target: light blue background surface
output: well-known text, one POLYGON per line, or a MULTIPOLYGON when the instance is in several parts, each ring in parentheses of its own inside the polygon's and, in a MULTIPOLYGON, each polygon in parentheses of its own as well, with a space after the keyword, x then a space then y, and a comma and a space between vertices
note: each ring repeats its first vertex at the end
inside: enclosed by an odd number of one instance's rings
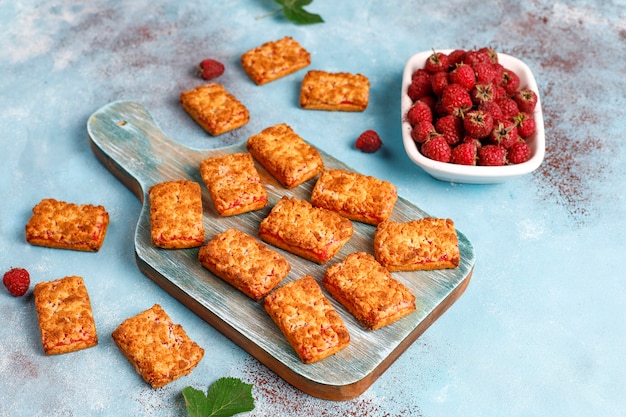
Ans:
POLYGON ((188 385, 204 389, 220 376, 235 376, 253 384, 257 408, 248 415, 328 416, 617 416, 626 414, 626 286, 622 270, 626 244, 624 181, 626 173, 624 50, 626 45, 625 2, 472 1, 314 1, 307 10, 321 14, 327 23, 300 27, 278 17, 256 18, 276 8, 272 1, 98 1, 86 2, 2 1, 0 10, 0 270, 16 266, 28 268, 34 283, 74 274, 85 277, 101 341, 96 348, 48 358, 42 352, 32 294, 17 299, 0 290, 0 416, 185 416, 181 390, 188 385), (297 391, 181 305, 141 273, 134 262, 133 236, 141 202, 99 163, 88 146, 86 123, 91 112, 114 100, 134 100, 148 107, 167 136, 191 147, 212 148, 241 142, 269 125, 287 121, 307 140, 359 171, 394 182, 401 195, 435 217, 451 217, 476 248, 477 264, 467 292, 361 396, 348 402, 324 402, 297 391), (524 60, 533 71, 540 88, 546 125, 547 157, 536 173, 500 185, 461 185, 435 181, 410 162, 401 144, 399 103, 401 76, 405 62, 413 53, 434 48, 469 48, 488 45, 524 60), (297 104, 301 72, 261 87, 252 84, 239 65, 240 54, 261 43, 292 35, 313 54, 310 69, 364 73, 371 81, 370 105, 364 113, 332 113, 301 110, 297 104), (156 391, 145 385, 113 343, 109 334, 124 319, 158 302, 207 352, 195 372, 156 391), (47 197, 78 203, 104 204, 112 217, 104 247, 96 254, 37 248, 24 242, 24 228, 34 204, 47 197), (252 121, 243 128, 216 138, 209 137, 178 105, 179 92, 204 83, 194 75, 194 66, 207 56, 221 60, 227 68, 220 81, 250 109, 252 121), (352 147, 360 131, 376 129, 386 145, 376 154, 363 154, 352 147))

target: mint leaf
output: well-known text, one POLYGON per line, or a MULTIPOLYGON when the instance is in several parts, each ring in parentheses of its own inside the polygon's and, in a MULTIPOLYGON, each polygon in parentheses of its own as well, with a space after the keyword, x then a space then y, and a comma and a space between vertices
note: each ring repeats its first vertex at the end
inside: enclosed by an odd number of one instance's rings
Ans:
POLYGON ((281 5, 285 18, 295 23, 302 24, 308 24, 323 23, 324 21, 320 15, 308 12, 302 7, 309 5, 314 0, 275 0, 275 2, 281 5))
POLYGON ((244 412, 250 411, 254 409, 254 399, 251 394, 252 388, 252 384, 247 384, 237 378, 227 377, 223 377, 214 382, 209 388, 206 395, 201 391, 189 386, 183 389, 182 393, 184 397, 187 410, 190 417, 229 417, 244 412))

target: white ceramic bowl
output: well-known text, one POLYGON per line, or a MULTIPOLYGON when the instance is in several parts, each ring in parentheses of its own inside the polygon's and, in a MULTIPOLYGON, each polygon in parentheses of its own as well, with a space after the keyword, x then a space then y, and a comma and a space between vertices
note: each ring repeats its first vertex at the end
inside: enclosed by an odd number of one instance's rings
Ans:
MULTIPOLYGON (((520 79, 520 88, 526 87, 531 89, 537 94, 538 102, 533 114, 536 125, 536 133, 531 137, 527 141, 531 149, 531 156, 528 161, 520 164, 501 166, 471 166, 440 162, 427 158, 421 154, 411 136, 411 126, 405 119, 405 115, 413 102, 407 94, 407 89, 411 82, 412 73, 423 67, 426 60, 434 51, 425 51, 413 55, 406 63, 403 74, 401 96, 401 113, 403 142, 407 154, 412 161, 436 179, 450 182, 479 184, 500 183, 530 173, 539 167, 543 160, 545 152, 545 137, 543 116, 539 94, 535 78, 526 64, 520 60, 509 55, 498 53, 499 62, 505 67, 516 72, 520 79)), ((449 54, 453 50, 437 50, 449 54)))

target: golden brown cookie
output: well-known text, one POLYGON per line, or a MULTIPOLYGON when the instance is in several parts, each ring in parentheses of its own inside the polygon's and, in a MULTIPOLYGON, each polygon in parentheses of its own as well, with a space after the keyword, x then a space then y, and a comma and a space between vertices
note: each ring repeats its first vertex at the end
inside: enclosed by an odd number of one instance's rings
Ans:
POLYGON ((81 205, 59 201, 52 199, 43 199, 32 209, 33 213, 25 228, 26 239, 30 244, 55 248, 95 252, 100 249, 104 241, 109 223, 109 215, 103 206, 96 206, 88 204, 81 205))
POLYGON ((92 347, 98 345, 98 337, 94 320, 89 296, 82 277, 73 276, 63 278, 47 282, 41 282, 35 285, 34 290, 35 305, 40 329, 43 348, 46 355, 62 354, 92 347))
POLYGON ((288 188, 293 188, 316 176, 323 168, 323 161, 317 149, 306 142, 288 125, 283 123, 266 128, 261 132, 250 137, 247 142, 247 149, 262 166, 283 185, 288 188))
POLYGON ((362 252, 357 252, 349 255, 346 259, 327 268, 323 280, 323 284, 330 294, 353 314, 366 329, 375 330, 388 325, 406 316, 415 310, 415 297, 408 288, 392 276, 388 270, 377 262, 373 255, 362 252))
POLYGON ((210 193, 213 202, 216 209, 221 216, 230 216, 260 209, 266 206, 268 202, 267 194, 256 169, 252 157, 249 153, 235 153, 223 156, 207 158, 202 161, 200 167, 200 173, 210 193))
POLYGON ((370 176, 338 169, 324 171, 320 176, 312 192, 311 201, 313 206, 325 208, 336 212, 349 219, 369 224, 376 225, 383 221, 388 219, 398 198, 396 187, 389 182, 370 176))
POLYGON ((349 333, 342 320, 329 301, 323 294, 320 287, 312 276, 308 275, 284 285, 268 295, 264 301, 264 309, 276 324, 303 363, 308 364, 316 362, 336 353, 348 346, 350 339, 349 333))
POLYGON ((424 218, 403 223, 386 221, 378 224, 374 237, 374 247, 377 260, 390 271, 402 271, 429 270, 455 268, 460 264, 460 254, 457 235, 453 221, 449 219, 424 218))
POLYGON ((217 136, 240 127, 248 123, 250 118, 248 109, 234 96, 228 92, 222 85, 215 83, 211 83, 185 91, 180 94, 180 101, 183 108, 200 126, 213 136, 217 136))
POLYGON ((217 235, 199 250, 198 258, 201 264, 216 275, 236 288, 257 302, 266 295, 288 275, 290 266, 287 260, 282 256, 254 238, 236 229, 229 229, 217 235))
POLYGON ((182 326, 173 322, 160 305, 156 304, 153 307, 125 320, 112 332, 112 337, 117 346, 145 381, 154 388, 159 388, 183 376, 187 375, 198 365, 204 354, 204 350, 189 338, 182 326))
POLYGON ((369 100, 369 90, 370 86, 369 79, 365 76, 361 74, 354 74, 343 72, 332 73, 318 70, 310 70, 304 77, 301 85, 300 100, 300 104, 303 109, 335 111, 362 112, 367 108, 369 100))
POLYGON ((286 36, 278 40, 265 43, 244 53, 241 58, 241 63, 245 71, 254 82, 258 85, 262 85, 291 74, 309 65, 311 61, 310 53, 291 37, 286 36))
POLYGON ((307 201, 283 196, 277 203, 266 218, 262 220, 259 229, 259 237, 266 242, 319 264, 323 264, 329 260, 346 244, 353 234, 353 226, 351 221, 334 212, 321 208, 314 207, 307 201))
POLYGON ((198 183, 191 181, 180 180, 159 183, 150 187, 149 192, 151 231, 151 238, 154 245, 161 248, 174 249, 188 248, 201 246, 204 242, 203 212, 202 205, 201 189, 198 183))

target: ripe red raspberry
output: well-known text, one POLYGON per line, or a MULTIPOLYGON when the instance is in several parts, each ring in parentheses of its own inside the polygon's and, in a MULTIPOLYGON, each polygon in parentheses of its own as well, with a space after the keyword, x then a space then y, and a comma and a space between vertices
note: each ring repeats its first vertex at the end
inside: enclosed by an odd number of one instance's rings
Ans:
POLYGON ((444 88, 449 84, 448 79, 448 73, 444 71, 440 71, 435 73, 431 75, 431 80, 432 90, 435 95, 441 96, 444 88))
POLYGON ((499 145, 488 144, 483 146, 478 149, 478 165, 485 166, 502 166, 506 164, 506 160, 507 152, 505 148, 499 145))
POLYGON ((476 64, 472 67, 474 70, 476 78, 476 82, 486 84, 491 83, 495 79, 496 75, 496 71, 491 62, 482 62, 476 64))
POLYGON ((374 153, 382 146, 382 142, 377 132, 373 130, 366 130, 358 137, 355 144, 356 148, 364 152, 369 153, 374 153))
POLYGON ((198 73, 202 78, 206 80, 210 80, 218 77, 223 74, 225 69, 224 65, 220 62, 213 59, 204 59, 198 66, 198 73))
POLYGON ((532 114, 536 106, 537 102, 537 95, 531 89, 525 88, 516 92, 513 96, 513 98, 516 102, 520 111, 527 113, 532 114))
POLYGON ((427 121, 420 121, 412 128, 411 133, 412 138, 415 142, 420 144, 425 142, 432 137, 437 134, 435 128, 431 122, 427 121))
POLYGON ((451 157, 451 147, 443 136, 438 135, 433 137, 424 143, 421 147, 421 151, 424 156, 430 159, 442 162, 449 162, 451 157))
POLYGON ((482 103, 478 105, 478 109, 486 112, 491 114, 494 120, 494 123, 498 121, 503 120, 503 115, 502 111, 497 102, 493 101, 488 101, 482 103))
POLYGON ((477 157, 477 147, 474 143, 470 142, 466 142, 458 145, 453 148, 451 152, 451 157, 450 162, 455 164, 466 165, 476 165, 477 157))
POLYGON ((466 114, 463 120, 466 133, 471 136, 480 139, 488 136, 493 128, 493 118, 490 114, 480 110, 472 110, 466 114))
POLYGON ((476 84, 476 77, 474 72, 472 68, 468 65, 462 63, 455 67, 449 74, 449 82, 458 84, 465 88, 466 90, 471 91, 476 84))
POLYGON ((463 62, 471 66, 480 62, 487 63, 491 62, 491 58, 490 58, 489 54, 484 51, 472 50, 465 53, 463 62))
POLYGON ((531 151, 529 145, 524 141, 518 141, 509 148, 507 153, 507 157, 509 164, 518 164, 526 162, 530 157, 531 151))
POLYGON ((412 126, 415 126, 418 122, 423 121, 433 122, 433 116, 432 111, 428 104, 418 99, 411 107, 407 112, 406 117, 407 122, 412 126))
POLYGON ((517 127, 515 123, 507 120, 503 120, 496 123, 492 131, 489 136, 489 139, 491 143, 500 145, 507 149, 520 140, 517 127))
POLYGON ((450 84, 444 88, 441 100, 441 110, 446 114, 450 114, 458 116, 462 116, 467 111, 471 109, 473 105, 469 92, 458 84, 450 84))
POLYGON ((494 87, 492 83, 476 83, 474 88, 470 91, 470 95, 473 102, 477 105, 487 102, 495 101, 495 94, 494 87))
POLYGON ((518 128, 518 133, 522 138, 526 138, 531 136, 535 133, 536 129, 536 124, 534 118, 530 115, 521 111, 516 117, 515 122, 518 128))
POLYGON ((513 71, 505 68, 501 79, 499 84, 505 88, 506 92, 510 95, 514 94, 517 90, 519 88, 520 82, 519 76, 513 71))
POLYGON ((493 63, 498 63, 498 57, 497 53, 495 49, 491 47, 483 47, 479 49, 478 48, 478 52, 482 54, 486 54, 489 58, 489 60, 493 63))
POLYGON ((432 94, 432 88, 430 79, 430 75, 423 69, 417 69, 412 75, 412 79, 407 91, 408 96, 410 97, 413 102, 423 97, 428 96, 432 94))
POLYGON ((519 113, 519 109, 516 102, 510 98, 503 98, 497 102, 501 109, 503 114, 503 118, 509 120, 515 120, 515 119, 519 113))
POLYGON ((15 297, 22 296, 28 291, 30 284, 30 276, 27 270, 22 268, 12 268, 4 274, 3 279, 3 283, 10 293, 15 297))
POLYGON ((447 115, 438 119, 435 123, 435 128, 437 132, 445 137, 448 144, 452 146, 460 142, 464 135, 463 120, 459 117, 452 115, 447 115))
POLYGON ((461 49, 458 49, 454 50, 450 53, 448 55, 449 66, 452 68, 456 67, 457 65, 462 63, 465 55, 465 50, 461 49))
POLYGON ((432 74, 443 71, 447 71, 449 67, 449 63, 448 56, 441 52, 434 52, 426 60, 424 68, 428 73, 432 74))

